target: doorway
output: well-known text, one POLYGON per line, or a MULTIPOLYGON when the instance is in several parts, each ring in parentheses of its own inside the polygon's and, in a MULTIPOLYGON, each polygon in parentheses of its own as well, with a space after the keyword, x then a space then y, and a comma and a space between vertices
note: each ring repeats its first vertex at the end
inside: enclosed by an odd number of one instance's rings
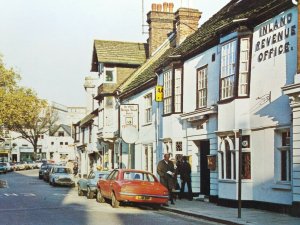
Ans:
POLYGON ((209 196, 210 194, 210 169, 209 171, 208 166, 207 155, 211 154, 210 153, 210 144, 209 140, 202 140, 199 142, 200 168, 200 193, 204 195, 209 196))

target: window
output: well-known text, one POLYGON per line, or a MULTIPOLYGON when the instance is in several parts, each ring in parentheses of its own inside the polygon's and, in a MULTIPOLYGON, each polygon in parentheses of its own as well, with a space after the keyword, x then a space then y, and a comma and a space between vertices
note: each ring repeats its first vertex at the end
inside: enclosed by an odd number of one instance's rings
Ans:
POLYGON ((174 95, 175 99, 174 100, 175 112, 182 112, 182 70, 181 68, 177 68, 176 70, 175 68, 175 72, 174 74, 175 78, 175 82, 174 89, 175 87, 174 93, 175 91, 174 95))
POLYGON ((104 83, 115 83, 116 81, 115 73, 115 69, 113 68, 107 68, 105 69, 104 78, 104 83))
POLYGON ((177 142, 175 143, 176 147, 176 151, 182 151, 182 142, 177 142))
POLYGON ((241 173, 242 179, 251 179, 251 160, 250 143, 250 137, 249 135, 246 135, 242 136, 242 171, 241 173))
POLYGON ((89 125, 89 143, 93 142, 92 141, 92 125, 89 125))
POLYGON ((85 129, 83 128, 81 129, 82 133, 82 142, 84 145, 85 141, 85 129))
POLYGON ((227 99, 233 97, 234 95, 235 72, 236 68, 236 40, 234 40, 222 46, 221 51, 221 100, 227 99))
POLYGON ((51 145, 54 145, 54 142, 51 142, 51 145))
POLYGON ((64 131, 59 131, 58 134, 59 137, 63 137, 64 135, 64 131))
POLYGON ((219 155, 220 160, 219 161, 219 169, 220 179, 236 179, 236 165, 235 160, 236 162, 236 157, 234 143, 234 136, 228 136, 226 137, 222 137, 221 140, 219 155))
POLYGON ((200 69, 197 72, 197 108, 207 107, 207 67, 204 68, 200 69))
POLYGON ((63 145, 63 142, 60 142, 60 145, 63 145))
POLYGON ((249 92, 248 87, 249 87, 248 83, 249 77, 249 65, 250 45, 250 38, 242 38, 240 42, 240 53, 239 72, 239 96, 248 96, 249 92))
POLYGON ((145 159, 144 164, 145 162, 144 166, 144 170, 149 171, 153 173, 153 148, 152 144, 148 144, 150 145, 144 145, 144 161, 145 159))
POLYGON ((164 114, 167 114, 172 113, 172 73, 170 69, 163 74, 164 90, 164 114))
POLYGON ((65 142, 65 145, 68 145, 68 142, 65 142))
POLYGON ((280 181, 291 181, 291 161, 290 156, 291 158, 290 138, 291 138, 289 130, 282 130, 279 134, 280 138, 277 157, 278 158, 277 163, 279 168, 277 172, 277 179, 280 181))
POLYGON ((145 123, 149 123, 152 122, 152 95, 151 93, 149 94, 144 97, 145 99, 145 115, 144 120, 145 118, 145 123))

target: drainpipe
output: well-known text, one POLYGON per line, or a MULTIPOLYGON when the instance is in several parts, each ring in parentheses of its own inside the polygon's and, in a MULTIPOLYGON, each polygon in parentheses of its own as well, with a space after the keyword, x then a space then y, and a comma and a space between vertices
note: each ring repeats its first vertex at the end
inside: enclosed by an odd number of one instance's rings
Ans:
MULTIPOLYGON (((159 150, 159 145, 158 147, 159 143, 159 102, 156 102, 157 106, 156 111, 156 157, 155 162, 157 162, 157 154, 159 153, 158 148, 159 150)), ((156 72, 155 74, 157 78, 157 85, 159 85, 159 76, 156 72)), ((152 148, 152 160, 154 160, 154 152, 152 148)), ((154 164, 153 161, 152 164, 154 164)))

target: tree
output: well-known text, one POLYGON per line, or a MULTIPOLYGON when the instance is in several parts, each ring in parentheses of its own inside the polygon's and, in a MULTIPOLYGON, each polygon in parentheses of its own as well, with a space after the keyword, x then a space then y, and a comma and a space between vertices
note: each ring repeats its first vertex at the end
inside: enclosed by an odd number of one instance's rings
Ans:
POLYGON ((40 136, 48 132, 54 125, 58 119, 57 116, 49 106, 48 106, 46 101, 38 98, 35 92, 29 88, 21 87, 17 84, 21 77, 12 69, 6 69, 0 56, 0 123, 1 127, 19 133, 20 137, 31 143, 34 149, 34 156, 36 156, 38 145, 38 141, 40 136))

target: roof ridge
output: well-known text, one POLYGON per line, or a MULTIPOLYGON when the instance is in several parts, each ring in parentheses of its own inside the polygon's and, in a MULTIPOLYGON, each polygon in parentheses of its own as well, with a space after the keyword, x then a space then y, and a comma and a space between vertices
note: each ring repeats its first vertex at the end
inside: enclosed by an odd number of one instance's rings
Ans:
POLYGON ((94 43, 95 41, 106 42, 116 42, 120 43, 133 44, 148 44, 145 42, 140 42, 126 41, 112 40, 104 40, 94 39, 94 43))

